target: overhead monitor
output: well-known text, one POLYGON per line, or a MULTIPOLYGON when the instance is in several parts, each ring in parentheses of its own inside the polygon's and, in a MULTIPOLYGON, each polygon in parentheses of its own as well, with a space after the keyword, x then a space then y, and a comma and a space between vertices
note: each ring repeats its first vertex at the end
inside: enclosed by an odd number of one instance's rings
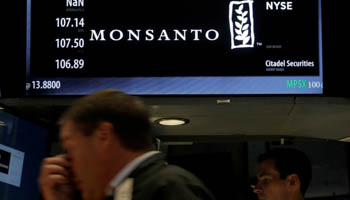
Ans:
POLYGON ((323 94, 323 80, 321 0, 258 1, 248 0, 241 1, 237 0, 190 0, 166 1, 158 0, 142 1, 138 0, 124 1, 110 1, 58 0, 48 3, 43 0, 27 0, 27 47, 26 86, 28 95, 84 95, 103 88, 112 88, 136 95, 207 95, 216 94, 220 95, 271 94, 323 94))

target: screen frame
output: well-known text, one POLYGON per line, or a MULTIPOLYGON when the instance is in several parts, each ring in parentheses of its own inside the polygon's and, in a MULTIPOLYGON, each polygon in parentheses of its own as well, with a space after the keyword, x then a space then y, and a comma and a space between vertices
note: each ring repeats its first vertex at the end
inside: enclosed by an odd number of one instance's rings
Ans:
MULTIPOLYGON (((119 90, 134 95, 189 95, 207 96, 208 95, 324 95, 323 84, 323 64, 323 49, 322 0, 318 0, 318 28, 319 46, 318 50, 319 62, 319 76, 206 76, 184 77, 110 77, 106 78, 96 77, 76 78, 54 77, 49 80, 53 82, 65 82, 64 86, 57 90, 39 90, 41 91, 26 90, 26 96, 75 95, 85 95, 106 88, 119 90), (308 89, 292 88, 286 88, 287 81, 292 81, 296 83, 298 81, 304 81, 310 85, 317 83, 317 88, 308 89), (269 86, 268 90, 265 86, 269 86)), ((27 15, 26 22, 27 26, 26 45, 26 86, 30 87, 31 83, 47 81, 48 77, 31 77, 30 71, 31 59, 31 0, 27 0, 27 15)))

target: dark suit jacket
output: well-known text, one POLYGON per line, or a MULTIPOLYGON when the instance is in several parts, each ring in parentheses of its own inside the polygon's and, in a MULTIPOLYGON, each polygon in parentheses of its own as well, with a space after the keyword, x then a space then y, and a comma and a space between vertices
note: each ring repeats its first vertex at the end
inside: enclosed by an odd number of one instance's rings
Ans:
POLYGON ((154 155, 147 159, 143 162, 133 171, 129 177, 134 179, 133 192, 133 200, 214 200, 214 198, 210 191, 209 191, 199 179, 189 172, 177 166, 169 165, 166 163, 164 154, 160 153, 154 155))

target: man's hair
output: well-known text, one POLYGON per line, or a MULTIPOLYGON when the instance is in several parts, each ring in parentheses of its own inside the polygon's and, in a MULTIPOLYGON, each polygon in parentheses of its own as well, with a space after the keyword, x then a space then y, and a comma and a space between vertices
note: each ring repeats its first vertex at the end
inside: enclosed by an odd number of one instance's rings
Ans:
POLYGON ((80 127, 85 135, 89 137, 101 122, 109 122, 113 125, 115 133, 120 139, 124 147, 133 150, 142 150, 151 147, 152 142, 151 129, 148 110, 141 100, 134 96, 128 95, 122 92, 115 90, 102 90, 81 98, 74 102, 63 114, 59 122, 61 125, 68 121, 71 121, 80 127))
POLYGON ((280 174, 280 179, 285 179, 289 175, 293 174, 297 174, 300 180, 300 189, 303 196, 304 196, 309 185, 311 180, 312 174, 312 169, 310 161, 306 154, 296 149, 290 148, 275 148, 259 156, 258 161, 259 164, 266 160, 271 160, 275 161, 275 165, 276 169, 280 174))

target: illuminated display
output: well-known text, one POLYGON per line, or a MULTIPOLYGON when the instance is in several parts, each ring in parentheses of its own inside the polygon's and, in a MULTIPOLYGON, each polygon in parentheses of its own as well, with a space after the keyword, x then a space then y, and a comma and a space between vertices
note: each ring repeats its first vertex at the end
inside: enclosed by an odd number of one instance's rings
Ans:
POLYGON ((201 1, 197 0, 172 2, 156 0, 146 1, 110 1, 58 0, 51 3, 42 9, 43 0, 27 0, 27 95, 84 95, 103 88, 115 88, 131 94, 143 95, 186 94, 322 94, 323 90, 321 0, 265 1, 246 0, 242 1, 210 0, 201 1))
POLYGON ((24 157, 25 153, 12 148, 8 147, 4 145, 0 144, 0 182, 8 183, 8 184, 20 187, 22 174, 24 157))

